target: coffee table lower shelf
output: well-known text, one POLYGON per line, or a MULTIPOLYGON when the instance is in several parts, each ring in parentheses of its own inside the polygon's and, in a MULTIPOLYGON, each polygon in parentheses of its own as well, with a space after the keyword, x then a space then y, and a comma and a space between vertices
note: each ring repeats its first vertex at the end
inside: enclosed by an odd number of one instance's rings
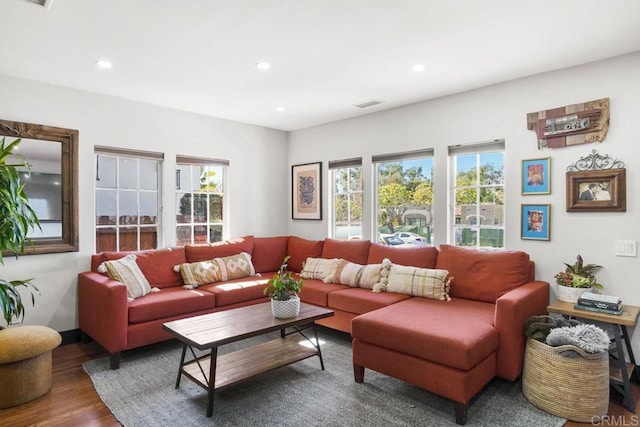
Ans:
MULTIPOLYGON (((299 336, 288 336, 283 339, 279 338, 265 343, 217 356, 215 374, 215 382, 214 389, 219 389, 269 371, 318 355, 318 351, 314 348, 308 348, 300 344, 299 336)), ((182 373, 187 377, 205 389, 209 390, 209 381, 208 377, 210 370, 211 357, 207 355, 185 363, 182 367, 182 373)))

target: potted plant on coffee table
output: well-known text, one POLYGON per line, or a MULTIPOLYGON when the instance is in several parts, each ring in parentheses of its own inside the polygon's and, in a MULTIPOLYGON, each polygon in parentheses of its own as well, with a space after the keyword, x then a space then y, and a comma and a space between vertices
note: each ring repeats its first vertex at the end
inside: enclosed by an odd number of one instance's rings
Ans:
POLYGON ((574 264, 566 264, 566 270, 558 273, 554 276, 558 285, 558 299, 563 301, 576 303, 580 295, 584 292, 592 291, 595 288, 602 289, 603 285, 596 281, 595 274, 603 267, 596 264, 584 264, 582 257, 578 255, 574 264))
POLYGON ((287 268, 287 263, 290 257, 286 255, 277 273, 267 282, 268 286, 264 288, 263 293, 271 298, 271 306, 274 317, 283 319, 296 317, 299 313, 300 307, 300 301, 299 294, 303 286, 303 280, 294 278, 291 273, 287 268))
MULTIPOLYGON (((39 227, 39 221, 24 192, 24 185, 20 180, 20 171, 29 170, 27 162, 23 159, 16 163, 10 163, 10 157, 21 140, 17 139, 5 146, 5 138, 1 138, 0 143, 0 264, 4 264, 3 252, 7 251, 17 256, 24 252, 25 244, 30 241, 26 234, 34 227, 39 227)), ((13 320, 22 321, 24 317, 24 305, 18 287, 25 287, 31 294, 32 305, 35 301, 33 291, 38 292, 37 288, 29 282, 33 279, 8 281, 0 278, 0 309, 2 317, 8 326, 13 320)), ((0 329, 4 329, 1 323, 0 329)))

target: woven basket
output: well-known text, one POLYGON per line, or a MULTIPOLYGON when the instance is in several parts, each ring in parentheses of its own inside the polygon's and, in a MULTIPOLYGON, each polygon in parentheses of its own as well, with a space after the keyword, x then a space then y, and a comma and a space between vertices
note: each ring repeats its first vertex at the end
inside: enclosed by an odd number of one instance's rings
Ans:
POLYGON ((525 397, 535 406, 551 414, 577 422, 595 422, 608 413, 609 397, 609 356, 607 352, 603 352, 595 354, 586 353, 581 349, 572 345, 552 347, 533 339, 528 339, 525 354, 522 386, 525 397), (573 350, 581 355, 581 357, 567 357, 560 353, 568 350, 573 350))

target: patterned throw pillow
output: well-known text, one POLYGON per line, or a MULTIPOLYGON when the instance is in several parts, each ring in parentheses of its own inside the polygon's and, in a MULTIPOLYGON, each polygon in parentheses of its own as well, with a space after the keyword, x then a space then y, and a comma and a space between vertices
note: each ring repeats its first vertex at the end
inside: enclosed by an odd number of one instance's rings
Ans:
POLYGON ((203 261, 192 263, 185 263, 174 266, 174 271, 180 272, 183 279, 185 289, 194 289, 199 286, 220 281, 224 281, 256 275, 255 270, 251 260, 251 255, 243 251, 242 253, 225 257, 218 258, 208 261, 203 261))
POLYGON ((337 267, 340 260, 338 258, 330 259, 308 257, 302 266, 302 270, 300 273, 300 277, 308 279, 316 279, 321 280, 326 283, 330 283, 334 276, 337 267))
POLYGON ((140 269, 136 262, 136 254, 128 254, 121 259, 103 262, 98 268, 98 272, 105 273, 113 280, 119 281, 127 286, 128 296, 131 300, 145 295, 152 291, 151 286, 140 269))
POLYGON ((332 283, 337 283, 347 285, 353 287, 358 287, 363 270, 366 266, 350 262, 344 259, 340 259, 334 274, 329 282, 332 283))
POLYGON ((386 286, 390 268, 392 263, 386 257, 381 264, 369 264, 364 266, 359 281, 358 286, 362 288, 371 289, 377 292, 380 292, 375 289, 386 286))
POLYGON ((390 269, 386 287, 382 290, 438 300, 450 301, 449 291, 451 279, 447 270, 412 267, 393 264, 390 269))

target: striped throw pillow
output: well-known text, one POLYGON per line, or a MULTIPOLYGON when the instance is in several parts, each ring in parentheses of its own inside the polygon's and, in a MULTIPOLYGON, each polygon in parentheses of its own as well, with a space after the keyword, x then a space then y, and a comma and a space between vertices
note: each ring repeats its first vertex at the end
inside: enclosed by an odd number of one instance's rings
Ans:
POLYGON ((437 269, 432 269, 404 266, 393 264, 390 269, 388 279, 386 286, 383 290, 390 292, 395 292, 414 296, 446 301, 450 301, 449 291, 452 278, 447 270, 437 269))
POLYGON ((337 258, 330 259, 322 258, 316 258, 308 257, 304 263, 302 270, 300 273, 300 277, 308 279, 316 279, 321 280, 326 283, 330 283, 334 277, 336 269, 340 260, 337 258))
POLYGON ((129 254, 121 259, 103 262, 98 268, 98 272, 105 273, 113 280, 119 281, 127 286, 128 294, 129 298, 134 299, 145 295, 152 291, 151 286, 142 272, 136 262, 137 258, 135 254, 129 254))

